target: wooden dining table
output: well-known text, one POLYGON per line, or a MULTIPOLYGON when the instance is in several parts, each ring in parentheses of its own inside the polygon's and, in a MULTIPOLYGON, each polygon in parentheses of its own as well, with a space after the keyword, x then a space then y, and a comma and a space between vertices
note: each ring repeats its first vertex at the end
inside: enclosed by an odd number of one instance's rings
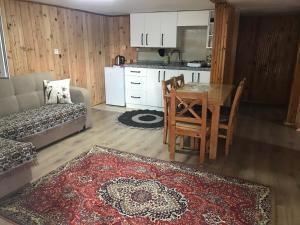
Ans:
POLYGON ((211 125, 211 132, 210 143, 209 158, 212 159, 216 159, 217 155, 218 142, 219 126, 220 112, 221 106, 225 105, 229 100, 231 96, 233 88, 233 85, 219 84, 213 84, 193 83, 187 83, 182 87, 177 89, 177 91, 182 92, 208 92, 208 107, 212 114, 211 125))

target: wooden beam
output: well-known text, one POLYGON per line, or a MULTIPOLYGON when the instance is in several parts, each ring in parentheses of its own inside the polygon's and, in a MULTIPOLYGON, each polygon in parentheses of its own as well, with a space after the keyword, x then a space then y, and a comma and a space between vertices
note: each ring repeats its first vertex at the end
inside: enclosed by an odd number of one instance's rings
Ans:
POLYGON ((239 13, 236 12, 233 6, 227 3, 217 3, 215 6, 215 16, 214 35, 212 55, 211 81, 211 83, 223 84, 222 83, 232 84, 234 75, 234 68, 237 40, 239 20, 239 13))
POLYGON ((300 105, 300 35, 299 33, 299 37, 298 50, 297 57, 295 65, 293 82, 292 85, 290 98, 288 112, 286 121, 289 123, 295 124, 297 121, 299 125, 300 123, 300 109, 299 111, 300 105), (298 119, 298 121, 295 120, 298 119))

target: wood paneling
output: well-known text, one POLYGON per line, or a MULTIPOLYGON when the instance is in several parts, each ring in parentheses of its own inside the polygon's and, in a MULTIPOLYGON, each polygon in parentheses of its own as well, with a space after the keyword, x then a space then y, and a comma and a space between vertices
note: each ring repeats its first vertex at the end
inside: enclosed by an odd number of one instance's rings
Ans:
POLYGON ((244 100, 251 102, 287 106, 289 100, 294 68, 298 46, 298 39, 300 23, 300 18, 296 15, 289 15, 275 16, 271 15, 263 16, 257 16, 245 15, 240 18, 239 34, 236 61, 235 80, 236 83, 244 77, 247 77, 247 87, 244 93, 244 100))
POLYGON ((299 124, 300 124, 300 36, 299 34, 298 49, 297 58, 295 66, 293 82, 292 86, 291 91, 289 106, 287 117, 287 122, 290 123, 294 124, 295 122, 299 124))
POLYGON ((136 60, 136 50, 130 47, 129 16, 122 16, 110 17, 69 9, 15 0, 0 0, 1 13, 3 20, 5 39, 7 48, 9 68, 11 75, 19 75, 32 72, 50 71, 54 74, 56 79, 71 78, 72 84, 78 86, 90 89, 93 105, 105 102, 104 74, 104 66, 110 66, 114 57, 119 54, 123 55, 129 60, 136 60), (54 49, 60 49, 61 54, 55 56, 54 49))
POLYGON ((224 84, 232 84, 233 80, 236 46, 238 30, 237 28, 239 23, 239 13, 236 12, 233 6, 227 3, 217 3, 215 6, 215 16, 214 35, 212 57, 211 79, 211 83, 224 84))

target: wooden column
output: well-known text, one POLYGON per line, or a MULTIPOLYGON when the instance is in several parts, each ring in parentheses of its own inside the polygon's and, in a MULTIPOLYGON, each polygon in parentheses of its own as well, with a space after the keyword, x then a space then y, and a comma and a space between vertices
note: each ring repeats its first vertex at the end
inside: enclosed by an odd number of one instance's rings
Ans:
POLYGON ((298 124, 298 127, 300 127, 300 36, 299 34, 298 50, 296 64, 295 62, 294 76, 291 91, 289 106, 287 117, 287 123, 296 124, 294 123, 298 124))
POLYGON ((219 84, 224 83, 231 84, 234 78, 235 58, 237 43, 238 30, 239 20, 239 13, 236 12, 233 6, 227 3, 215 3, 215 16, 214 35, 212 57, 211 79, 211 83, 215 83, 219 84))

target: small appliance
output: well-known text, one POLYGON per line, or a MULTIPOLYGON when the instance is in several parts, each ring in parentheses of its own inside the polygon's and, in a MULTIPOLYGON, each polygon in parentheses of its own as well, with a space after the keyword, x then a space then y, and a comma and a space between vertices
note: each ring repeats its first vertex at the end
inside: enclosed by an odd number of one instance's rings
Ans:
POLYGON ((124 65, 125 63, 125 57, 120 55, 117 55, 115 58, 115 65, 120 66, 120 65, 124 65))

